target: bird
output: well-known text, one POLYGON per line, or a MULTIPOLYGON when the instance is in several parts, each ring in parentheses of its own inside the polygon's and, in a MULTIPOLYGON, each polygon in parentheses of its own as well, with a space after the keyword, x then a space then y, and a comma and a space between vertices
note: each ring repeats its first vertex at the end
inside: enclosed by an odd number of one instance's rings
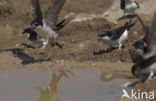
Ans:
POLYGON ((120 0, 120 9, 124 11, 123 12, 124 16, 126 16, 126 14, 133 13, 135 13, 136 9, 139 8, 139 4, 134 0, 120 0))
POLYGON ((133 47, 137 50, 137 54, 138 54, 143 57, 145 53, 146 55, 147 51, 147 44, 146 39, 147 41, 147 36, 145 34, 142 39, 141 37, 141 39, 136 41, 133 45, 133 47))
POLYGON ((125 25, 118 28, 114 29, 110 31, 102 31, 98 33, 98 37, 100 40, 104 40, 109 46, 110 47, 106 50, 112 50, 112 45, 117 43, 118 44, 119 44, 118 50, 121 50, 122 46, 122 42, 128 37, 129 30, 137 23, 126 22, 125 25))
POLYGON ((145 82, 146 80, 154 78, 156 74, 156 31, 155 27, 156 25, 156 12, 155 12, 152 20, 151 27, 150 25, 148 33, 146 33, 146 40, 147 46, 144 46, 145 49, 146 47, 146 51, 143 55, 143 59, 140 62, 133 65, 131 69, 131 71, 134 77, 138 78, 141 82, 145 82))
POLYGON ((57 41, 59 34, 60 30, 66 26, 71 20, 72 19, 65 19, 58 23, 57 21, 58 19, 59 14, 61 10, 62 9, 65 2, 65 0, 53 0, 52 4, 50 6, 45 13, 45 14, 43 17, 41 10, 39 0, 31 0, 32 8, 31 6, 32 10, 32 14, 34 19, 31 23, 32 28, 34 29, 38 28, 42 30, 45 33, 47 41, 46 44, 43 44, 42 48, 45 48, 49 42, 49 39, 52 39, 54 42, 55 43, 51 44, 52 46, 57 45, 59 45, 61 49, 62 47, 57 41))
POLYGON ((31 27, 24 29, 24 31, 22 33, 27 36, 28 40, 32 42, 33 43, 37 44, 41 44, 41 46, 42 46, 46 45, 48 41, 44 38, 42 38, 42 37, 38 35, 38 33, 34 31, 31 27))
POLYGON ((144 24, 143 20, 138 16, 140 15, 136 15, 136 17, 140 23, 141 27, 142 27, 142 31, 144 34, 144 35, 141 39, 136 41, 133 45, 133 46, 137 51, 137 55, 138 53, 141 57, 142 55, 142 59, 147 52, 147 46, 148 40, 147 39, 148 35, 146 34, 148 34, 150 30, 149 26, 144 24))
POLYGON ((147 79, 151 79, 155 77, 156 73, 155 75, 156 71, 156 55, 152 56, 148 58, 143 59, 143 60, 138 63, 137 63, 134 65, 133 66, 131 70, 132 74, 137 78, 139 78, 141 82, 145 82, 147 79))

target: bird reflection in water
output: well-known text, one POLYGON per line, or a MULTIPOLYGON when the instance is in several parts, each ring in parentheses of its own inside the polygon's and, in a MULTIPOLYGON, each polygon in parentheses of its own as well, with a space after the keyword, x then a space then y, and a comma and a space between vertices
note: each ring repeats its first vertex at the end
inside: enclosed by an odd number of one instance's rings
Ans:
POLYGON ((43 90, 44 89, 40 89, 40 93, 41 95, 39 101, 60 101, 60 100, 57 95, 58 95, 58 87, 59 81, 60 81, 62 77, 69 78, 74 75, 71 71, 61 71, 57 72, 52 72, 52 76, 51 81, 47 88, 43 90))

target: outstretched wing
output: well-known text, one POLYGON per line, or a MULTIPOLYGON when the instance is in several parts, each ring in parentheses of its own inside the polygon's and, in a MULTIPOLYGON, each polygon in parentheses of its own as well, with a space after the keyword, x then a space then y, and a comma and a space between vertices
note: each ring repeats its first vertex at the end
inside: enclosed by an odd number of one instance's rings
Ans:
POLYGON ((40 7, 39 1, 37 0, 31 0, 32 8, 31 6, 32 10, 32 14, 34 18, 38 18, 37 17, 41 19, 42 19, 42 13, 40 7))
POLYGON ((155 12, 153 17, 152 22, 149 33, 147 33, 147 50, 150 52, 155 54, 156 52, 156 12, 155 12))
POLYGON ((49 8, 48 9, 46 13, 45 14, 45 20, 51 27, 55 27, 57 23, 58 17, 59 14, 65 2, 65 0, 53 0, 53 2, 49 8))

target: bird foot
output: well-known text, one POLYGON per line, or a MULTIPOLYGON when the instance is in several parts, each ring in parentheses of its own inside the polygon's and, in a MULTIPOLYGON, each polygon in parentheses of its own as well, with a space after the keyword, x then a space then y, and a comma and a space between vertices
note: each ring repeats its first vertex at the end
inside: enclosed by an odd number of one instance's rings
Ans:
POLYGON ((55 45, 62 49, 64 47, 62 45, 57 42, 53 43, 51 43, 51 46, 54 47, 55 45))

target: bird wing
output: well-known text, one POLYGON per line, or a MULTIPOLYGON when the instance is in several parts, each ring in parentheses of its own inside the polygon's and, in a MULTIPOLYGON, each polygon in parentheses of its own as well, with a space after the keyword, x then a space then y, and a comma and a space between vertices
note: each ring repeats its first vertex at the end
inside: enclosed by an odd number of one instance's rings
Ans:
POLYGON ((58 18, 58 16, 65 2, 65 0, 53 0, 53 2, 46 12, 45 15, 45 19, 46 23, 48 23, 52 28, 56 26, 58 18))
POLYGON ((33 17, 35 18, 39 17, 38 18, 42 19, 42 13, 40 7, 39 1, 37 0, 31 0, 32 7, 31 5, 32 13, 33 17))
POLYGON ((123 33, 125 29, 124 28, 120 28, 118 29, 113 30, 110 32, 110 36, 112 40, 117 40, 123 33))
POLYGON ((154 53, 155 55, 156 51, 156 12, 155 12, 153 17, 152 22, 149 33, 147 33, 147 50, 150 52, 154 53))

